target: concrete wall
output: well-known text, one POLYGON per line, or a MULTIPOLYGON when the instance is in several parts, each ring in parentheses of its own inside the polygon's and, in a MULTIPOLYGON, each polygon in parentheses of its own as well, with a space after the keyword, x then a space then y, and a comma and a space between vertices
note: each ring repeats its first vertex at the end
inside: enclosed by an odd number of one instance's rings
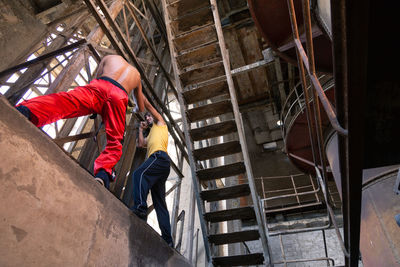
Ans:
POLYGON ((57 146, 42 132, 29 122, 4 100, 0 97, 0 217, 0 266, 171 266, 190 266, 186 259, 168 246, 153 229, 134 215, 117 199, 108 191, 95 182, 91 175, 83 169, 57 146))
POLYGON ((38 20, 36 18, 33 11, 30 6, 29 1, 16 0, 10 1, 4 0, 0 0, 0 70, 3 70, 16 64, 20 56, 25 54, 42 39, 47 31, 47 27, 38 20))

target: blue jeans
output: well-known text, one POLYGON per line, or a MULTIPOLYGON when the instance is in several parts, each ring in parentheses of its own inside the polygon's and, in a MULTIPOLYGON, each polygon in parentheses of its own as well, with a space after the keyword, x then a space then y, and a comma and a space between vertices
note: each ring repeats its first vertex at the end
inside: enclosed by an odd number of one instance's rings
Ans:
POLYGON ((162 234, 162 238, 169 244, 172 243, 170 220, 165 198, 165 184, 170 172, 170 160, 168 154, 162 151, 157 151, 152 154, 139 168, 134 171, 133 175, 134 191, 133 189, 134 205, 132 209, 136 214, 147 214, 147 197, 150 190, 160 229, 162 234))

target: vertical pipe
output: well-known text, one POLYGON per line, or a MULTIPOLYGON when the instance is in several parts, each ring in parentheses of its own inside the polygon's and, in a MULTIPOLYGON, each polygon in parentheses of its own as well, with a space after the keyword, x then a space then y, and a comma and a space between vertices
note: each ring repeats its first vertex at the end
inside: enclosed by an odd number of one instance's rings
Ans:
MULTIPOLYGON (((328 255, 326 240, 325 230, 323 228, 322 232, 323 238, 324 247, 325 257, 328 258, 328 255)), ((327 258, 327 266, 330 266, 329 258, 328 260, 327 258)))
POLYGON ((175 190, 174 197, 173 208, 171 216, 171 228, 172 226, 171 233, 174 241, 175 240, 176 240, 177 219, 179 208, 180 201, 181 187, 182 182, 180 180, 180 182, 176 189, 175 190))
POLYGON ((198 255, 198 243, 199 229, 197 229, 196 234, 196 250, 195 250, 196 252, 195 257, 194 266, 197 267, 198 255))
POLYGON ((192 262, 193 248, 193 235, 194 231, 195 211, 195 196, 193 188, 193 184, 192 184, 190 192, 190 201, 189 208, 190 206, 189 215, 189 220, 187 234, 187 243, 186 245, 188 253, 188 259, 191 263, 192 262))

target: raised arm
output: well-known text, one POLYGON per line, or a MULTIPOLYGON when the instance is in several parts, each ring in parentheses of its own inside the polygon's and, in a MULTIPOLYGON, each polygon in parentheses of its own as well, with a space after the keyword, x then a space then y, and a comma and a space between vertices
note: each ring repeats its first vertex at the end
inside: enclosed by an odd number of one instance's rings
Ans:
POLYGON ((161 126, 166 124, 163 118, 158 112, 149 102, 145 96, 144 98, 144 105, 145 107, 152 115, 157 121, 157 125, 161 126))
POLYGON ((144 102, 144 98, 145 98, 142 92, 142 86, 140 76, 140 74, 138 74, 138 86, 136 87, 134 91, 134 95, 136 99, 138 105, 139 111, 143 112, 145 107, 144 102))
POLYGON ((101 77, 101 76, 103 73, 103 69, 105 62, 105 58, 103 58, 99 64, 97 68, 96 75, 93 77, 97 78, 101 77))

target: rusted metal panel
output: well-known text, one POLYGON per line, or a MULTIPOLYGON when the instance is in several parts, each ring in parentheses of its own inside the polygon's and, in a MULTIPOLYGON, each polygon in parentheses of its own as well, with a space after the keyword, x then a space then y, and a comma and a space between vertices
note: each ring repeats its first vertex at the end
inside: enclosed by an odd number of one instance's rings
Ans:
MULTIPOLYGON (((296 55, 292 35, 292 31, 289 16, 288 6, 286 1, 276 0, 249 0, 248 2, 251 13, 257 27, 270 47, 282 58, 288 62, 293 64, 297 64, 296 55)), ((315 58, 317 70, 325 72, 332 72, 332 58, 331 43, 328 36, 324 34, 322 30, 317 25, 313 25, 313 37, 315 58)), ((303 20, 301 0, 296 0, 294 2, 298 24, 299 28, 303 28, 303 20)), ((305 34, 300 31, 300 38, 302 42, 305 42, 305 34)))
POLYGON ((400 240, 399 227, 394 218, 395 215, 400 213, 399 197, 393 192, 393 188, 397 175, 397 170, 390 174, 382 177, 374 183, 363 187, 361 218, 361 224, 360 247, 363 264, 365 267, 380 266, 396 266, 400 264, 400 240))
MULTIPOLYGON (((380 168, 363 170, 363 184, 361 214, 360 247, 363 265, 367 267, 378 266, 397 266, 400 262, 400 242, 399 227, 394 218, 395 215, 400 213, 399 196, 395 193, 393 189, 398 173, 398 166, 388 166, 380 168)), ((337 146, 337 136, 333 135, 329 141, 327 147, 327 153, 328 159, 332 168, 336 184, 340 193, 342 192, 341 177, 339 166, 337 146)))

